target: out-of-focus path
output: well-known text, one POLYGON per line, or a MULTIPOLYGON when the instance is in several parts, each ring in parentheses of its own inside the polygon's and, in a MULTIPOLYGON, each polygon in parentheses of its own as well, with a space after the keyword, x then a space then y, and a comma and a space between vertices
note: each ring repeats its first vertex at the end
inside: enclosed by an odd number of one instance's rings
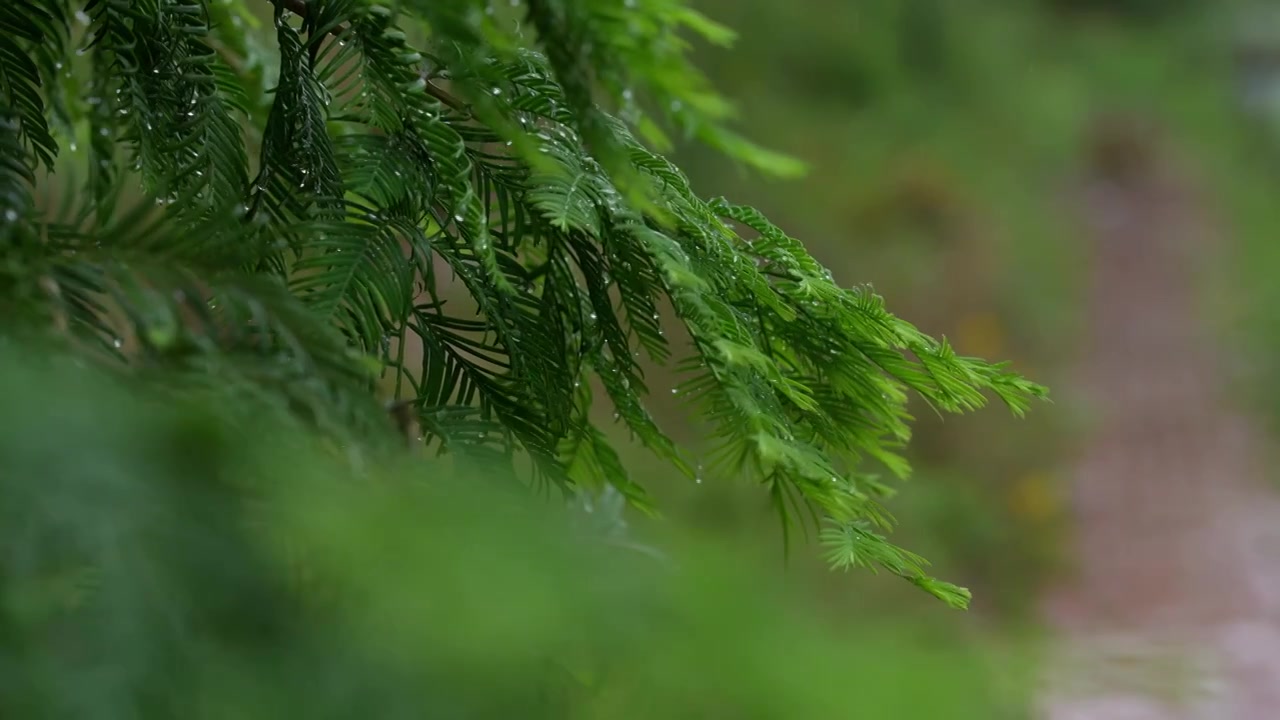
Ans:
POLYGON ((1088 332, 1074 391, 1084 399, 1090 429, 1072 476, 1071 498, 1075 524, 1075 570, 1047 602, 1046 613, 1057 638, 1040 715, 1050 720, 1268 720, 1280 718, 1280 494, 1267 485, 1261 466, 1260 437, 1224 395, 1225 352, 1211 336, 1195 296, 1196 275, 1222 241, 1192 191, 1178 174, 1141 152, 1142 132, 1103 143, 1102 162, 1090 173, 1076 206, 1085 224, 1090 257, 1088 332))

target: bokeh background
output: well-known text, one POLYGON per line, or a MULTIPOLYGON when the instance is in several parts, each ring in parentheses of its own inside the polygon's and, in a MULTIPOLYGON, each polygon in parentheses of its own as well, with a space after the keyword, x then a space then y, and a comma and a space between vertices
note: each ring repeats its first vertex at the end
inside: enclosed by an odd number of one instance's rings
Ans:
MULTIPOLYGON (((763 489, 739 481, 665 487, 661 468, 651 471, 661 497, 687 519, 728 535, 782 584, 803 585, 815 611, 835 623, 866 625, 900 617, 991 659, 989 718, 1008 701, 1012 663, 1037 662, 1041 679, 1015 689, 1031 714, 1050 716, 1272 717, 1280 646, 1271 632, 1277 568, 1272 464, 1280 313, 1276 313, 1280 95, 1280 8, 1271 3, 1120 0, 805 0, 698 0, 695 5, 741 34, 732 51, 702 49, 698 60, 739 107, 742 126, 751 137, 808 162, 810 173, 799 181, 767 181, 692 146, 677 155, 701 192, 756 205, 810 248, 845 283, 872 283, 895 311, 968 354, 1004 359, 1053 390, 1055 402, 1018 421, 997 409, 944 421, 922 406, 911 454, 916 472, 892 508, 903 526, 896 539, 934 561, 938 574, 975 590, 974 612, 958 617, 887 577, 830 574, 803 548, 793 547, 785 567, 763 489), (1171 673, 1169 661, 1200 668, 1194 676, 1171 673)), ((679 427, 685 416, 674 406, 663 409, 667 425, 679 427)), ((681 439, 697 443, 697 428, 687 427, 681 439)))

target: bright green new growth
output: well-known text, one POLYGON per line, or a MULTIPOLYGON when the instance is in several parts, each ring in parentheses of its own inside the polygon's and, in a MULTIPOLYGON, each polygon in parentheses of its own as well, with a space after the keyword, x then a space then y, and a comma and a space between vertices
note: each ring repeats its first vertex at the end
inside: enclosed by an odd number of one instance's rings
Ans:
POLYGON ((730 108, 686 61, 681 29, 724 44, 732 34, 674 0, 529 0, 493 5, 473 0, 276 0, 270 35, 242 0, 22 0, 0 6, 0 306, 8 331, 58 337, 68 350, 175 387, 210 386, 276 401, 343 443, 355 458, 393 436, 375 388, 385 385, 414 408, 430 446, 461 458, 528 458, 535 479, 569 492, 612 484, 638 508, 650 506, 589 414, 595 378, 632 435, 692 477, 694 471, 645 410, 640 351, 659 363, 671 353, 659 317, 668 301, 693 341, 679 393, 710 420, 719 443, 718 463, 766 484, 785 523, 809 511, 824 518, 832 564, 882 566, 954 605, 966 603, 968 592, 926 576, 922 560, 887 543, 886 485, 859 468, 874 459, 899 476, 908 470, 897 452, 908 440, 907 390, 944 412, 977 409, 989 389, 1019 415, 1044 390, 997 365, 961 356, 889 313, 870 290, 840 288, 803 247, 751 208, 696 196, 684 175, 658 153, 670 147, 661 127, 704 141, 768 172, 796 173, 796 163, 756 148, 726 129, 730 108), (446 268, 472 298, 478 313, 445 301, 446 268), (43 173, 55 169, 71 179, 55 187, 43 173), (409 344, 421 344, 421 361, 410 364, 409 344))

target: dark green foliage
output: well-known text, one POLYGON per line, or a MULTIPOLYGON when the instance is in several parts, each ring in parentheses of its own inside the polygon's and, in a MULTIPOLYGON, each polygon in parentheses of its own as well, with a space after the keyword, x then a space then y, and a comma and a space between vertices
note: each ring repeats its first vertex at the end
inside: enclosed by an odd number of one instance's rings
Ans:
POLYGON ((589 416, 595 383, 633 436, 691 476, 697 472, 647 414, 642 358, 662 363, 675 350, 688 377, 677 390, 705 414, 720 442, 717 460, 768 486, 785 523, 802 511, 825 516, 835 565, 880 565, 959 605, 964 591, 926 578, 921 561, 886 542, 888 487, 865 470, 870 460, 906 474, 897 450, 908 440, 907 391, 945 412, 977 409, 988 389, 1019 414, 1043 389, 981 359, 964 358, 891 314, 868 288, 842 288, 799 244, 752 209, 697 196, 681 172, 658 153, 672 128, 776 173, 794 172, 794 163, 757 149, 725 128, 731 110, 685 60, 681 28, 722 43, 732 34, 673 0, 533 0, 499 8, 475 1, 278 0, 273 7, 274 48, 240 0, 91 0, 86 4, 22 0, 3 9, 0 54, 2 250, 0 308, 10 333, 56 337, 73 350, 178 391, 218 385, 286 408, 351 448, 382 446, 394 438, 377 401, 407 401, 432 448, 455 456, 529 459, 535 479, 566 493, 610 483, 641 509, 650 505, 589 416), (668 345, 659 317, 669 303, 691 339, 690 347, 668 345), (31 201, 60 192, 64 208, 31 201), (87 135, 85 151, 54 159, 87 135))
POLYGON ((57 151, 57 143, 50 134, 41 87, 52 80, 65 49, 64 41, 67 28, 66 7, 56 0, 24 0, 17 3, 7 3, 0 11, 0 90, 4 92, 10 123, 16 124, 17 139, 33 157, 46 166, 50 166, 57 151))

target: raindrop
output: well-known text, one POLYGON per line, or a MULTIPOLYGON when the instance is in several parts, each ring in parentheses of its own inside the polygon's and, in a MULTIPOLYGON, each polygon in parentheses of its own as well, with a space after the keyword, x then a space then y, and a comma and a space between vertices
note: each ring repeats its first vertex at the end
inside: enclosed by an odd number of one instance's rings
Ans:
POLYGON ((590 319, 594 321, 595 320, 597 320, 597 313, 593 312, 590 315, 590 319))
POLYGON ((109 130, 105 127, 101 127, 99 130, 99 135, 106 137, 109 135, 109 130))
POLYGON ((69 147, 70 151, 74 152, 76 151, 78 146, 76 145, 78 144, 73 141, 69 144, 69 147))
POLYGON ((117 337, 113 339, 113 346, 118 349, 123 347, 123 342, 122 338, 117 337))
POLYGON ((678 394, 678 388, 672 388, 671 390, 671 394, 674 394, 672 395, 678 394))
POLYGON ((5 211, 5 219, 9 222, 15 222, 18 218, 18 212, 14 209, 10 208, 5 211))

